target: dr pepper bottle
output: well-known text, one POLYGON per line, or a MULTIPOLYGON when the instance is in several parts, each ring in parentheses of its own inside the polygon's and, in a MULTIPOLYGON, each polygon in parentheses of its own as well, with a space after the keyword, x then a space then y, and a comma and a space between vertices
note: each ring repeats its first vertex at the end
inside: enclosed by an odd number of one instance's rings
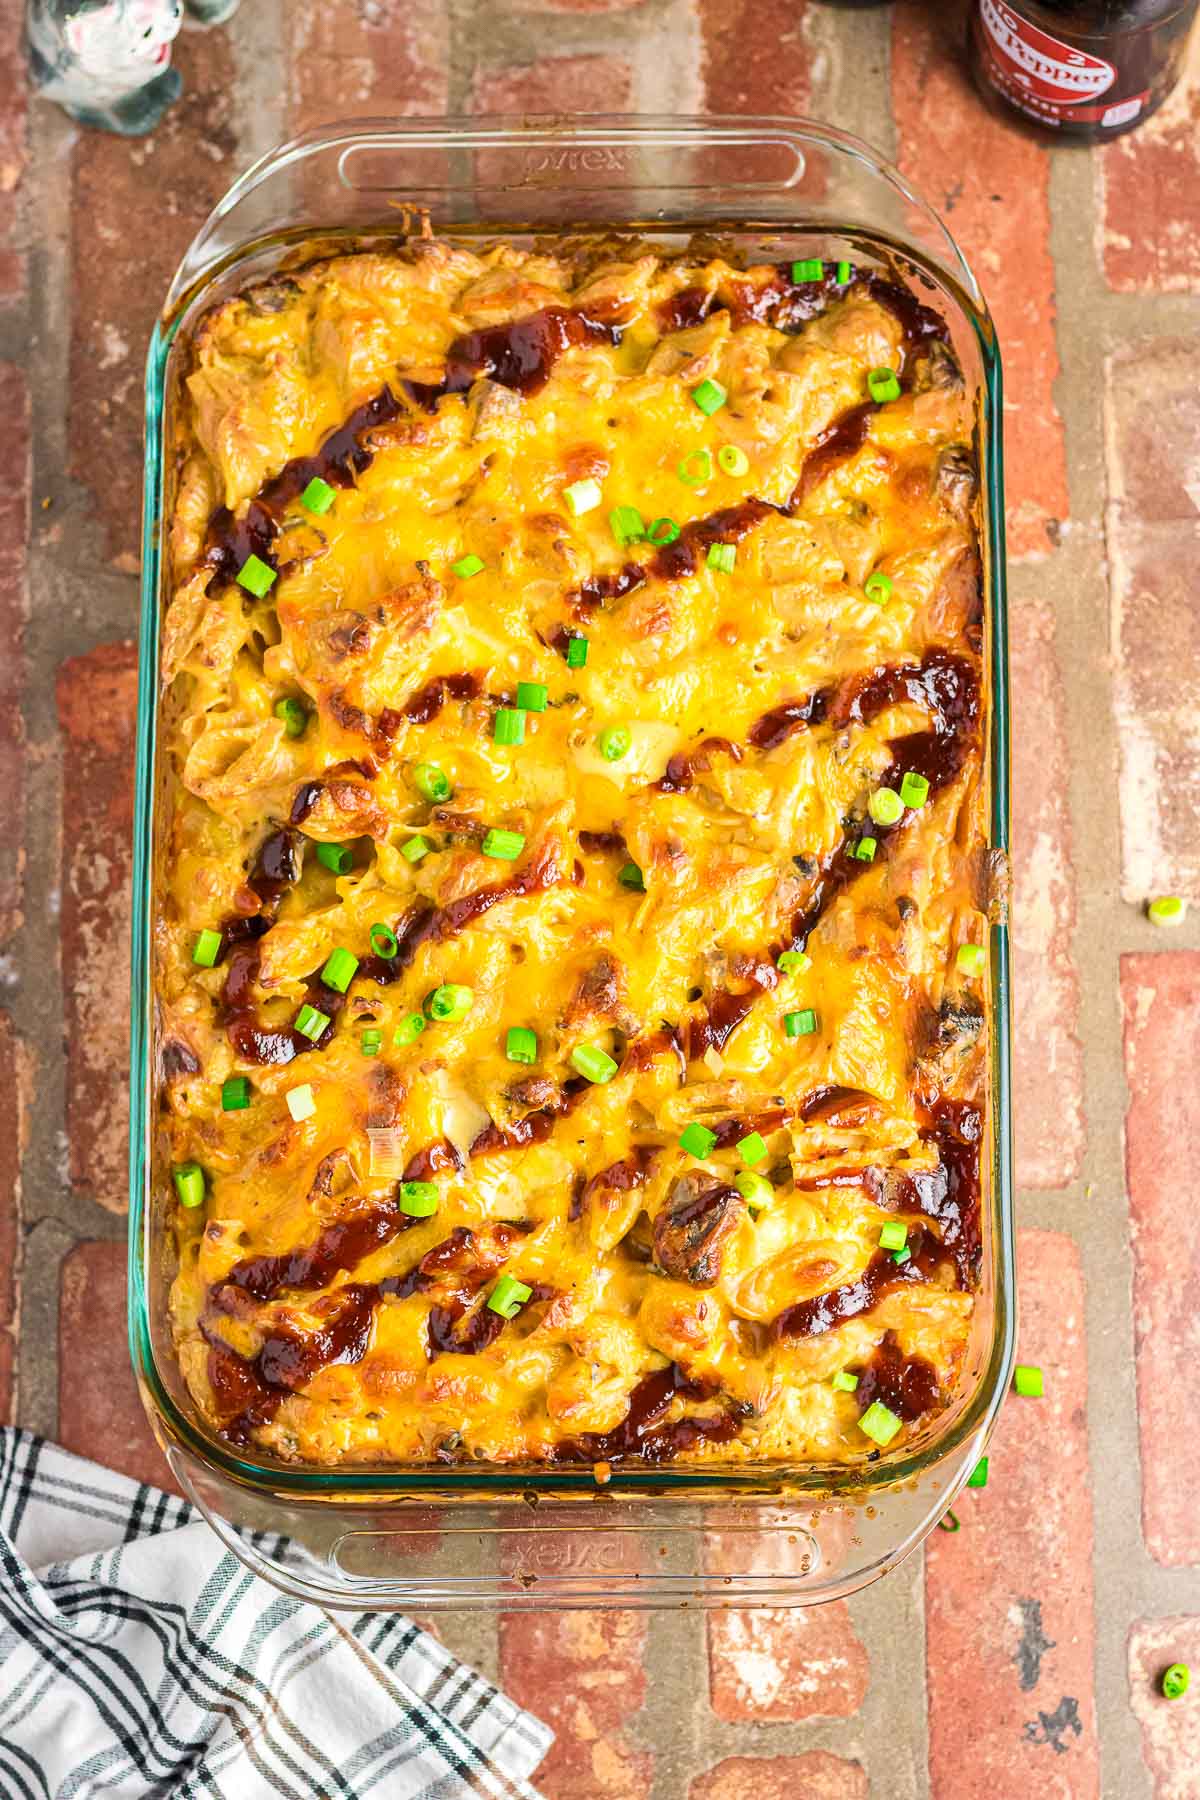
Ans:
POLYGON ((1100 142, 1137 126, 1161 104, 1176 84, 1200 0, 972 0, 970 56, 975 78, 982 88, 1048 128, 1078 139, 1100 142))

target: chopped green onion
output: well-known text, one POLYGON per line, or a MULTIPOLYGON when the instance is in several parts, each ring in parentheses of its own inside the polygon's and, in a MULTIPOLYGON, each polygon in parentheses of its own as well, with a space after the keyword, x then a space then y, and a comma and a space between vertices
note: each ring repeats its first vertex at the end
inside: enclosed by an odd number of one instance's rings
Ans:
POLYGON ((628 726, 621 725, 607 728, 600 732, 596 740, 599 751, 604 760, 614 762, 621 760, 630 750, 632 743, 632 736, 628 726))
POLYGON ((640 867, 634 862, 630 861, 623 865, 619 871, 617 877, 619 884, 634 891, 645 893, 646 889, 644 874, 640 867))
POLYGON ((1014 1385, 1016 1393, 1023 1397, 1042 1397, 1044 1393, 1044 1380, 1042 1368, 1035 1365, 1017 1365, 1014 1370, 1014 1385))
POLYGON ((316 1043, 331 1022, 330 1016, 307 1003, 301 1007, 296 1017, 293 1028, 301 1035, 316 1043))
POLYGON ((878 1242, 880 1248, 891 1251, 900 1250, 906 1246, 908 1227, 900 1220, 890 1220, 881 1227, 878 1242))
POLYGON ((452 790, 450 780, 438 764, 422 762, 416 765, 412 772, 413 783, 422 797, 431 803, 442 803, 450 797, 452 790))
POLYGON ((811 967, 812 960, 810 956, 803 952, 792 950, 785 950, 777 957, 777 966, 783 974, 804 973, 811 967))
POLYGON ((400 854, 411 864, 417 864, 432 851, 433 846, 420 834, 416 834, 400 846, 400 854))
POLYGON ((918 773, 907 772, 902 778, 900 788, 900 799, 907 808, 919 809, 925 805, 929 792, 929 780, 918 773))
POLYGON ((602 1085, 610 1081, 617 1074, 618 1064, 605 1052, 596 1045, 579 1045, 571 1052, 570 1061, 575 1071, 593 1084, 602 1085))
POLYGON ((567 639, 566 660, 567 666, 571 668, 582 668, 587 664, 589 641, 586 637, 571 635, 567 639))
POLYGON ((691 391, 691 396, 695 404, 705 416, 710 416, 724 406, 728 398, 727 391, 719 382, 711 378, 707 378, 691 391))
POLYGON ((402 1214, 416 1218, 430 1217, 437 1212, 439 1193, 436 1184, 424 1181, 410 1180, 401 1182, 400 1189, 399 1208, 402 1214))
POLYGON ((876 853, 876 840, 869 836, 863 836, 852 848, 850 854, 858 860, 869 862, 873 861, 876 853))
POLYGON ((961 1529, 961 1523, 953 1509, 948 1509, 938 1521, 938 1528, 951 1534, 956 1533, 961 1529))
POLYGON ((564 491, 563 497, 573 515, 579 517, 599 506, 602 498, 602 491, 598 481, 588 478, 571 484, 564 491))
POLYGON ((190 1209, 202 1206, 205 1199, 206 1187, 205 1176, 200 1166, 193 1161, 175 1166, 173 1170, 173 1179, 180 1204, 184 1207, 190 1209))
POLYGON ((710 1155, 717 1142, 717 1134, 698 1122, 692 1122, 686 1126, 679 1138, 679 1146, 688 1154, 699 1159, 705 1159, 710 1155))
POLYGON ((976 1464, 965 1485, 969 1488, 981 1489, 987 1486, 989 1459, 985 1455, 976 1464))
POLYGON ((831 1387, 836 1391, 851 1393, 857 1390, 859 1383, 859 1377, 848 1370, 838 1370, 831 1379, 831 1387))
POLYGON ((906 1245, 892 1253, 892 1261, 898 1265, 902 1265, 908 1262, 911 1258, 912 1253, 909 1247, 906 1245))
POLYGON ((361 1053, 367 1057, 373 1057, 379 1054, 382 1046, 382 1033, 377 1029, 366 1030, 361 1034, 360 1043, 361 1053))
POLYGON ((369 937, 372 950, 383 959, 390 961, 398 954, 398 941, 394 932, 384 922, 377 922, 370 927, 369 937))
POLYGON ((199 932, 193 947, 192 958, 193 963, 203 967, 214 967, 222 950, 222 933, 210 928, 205 928, 199 932))
POLYGON ((476 554, 468 553, 451 565, 451 572, 458 578, 464 580, 472 578, 484 570, 485 566, 483 559, 476 554))
POLYGON ((246 1076, 236 1076, 225 1079, 221 1089, 221 1100, 222 1110, 226 1112, 244 1110, 249 1107, 251 1099, 251 1084, 246 1076))
POLYGON ((720 543, 709 545, 706 561, 708 567, 722 573, 732 573, 735 566, 737 553, 735 545, 720 543))
POLYGON ((1163 1673, 1160 1684, 1162 1693, 1166 1699, 1173 1700, 1183 1697, 1190 1685, 1190 1670, 1187 1664, 1176 1663, 1169 1666, 1163 1673))
POLYGON ((680 535, 680 527, 670 516, 663 516, 653 521, 647 532, 648 541, 656 546, 664 546, 676 540, 680 535))
POLYGON ((482 840, 481 851, 483 855, 499 860, 514 861, 521 853, 525 844, 525 837, 522 833, 501 829, 489 829, 482 840))
POLYGON ((628 505, 620 505, 609 513, 609 523, 614 537, 618 543, 623 546, 642 540, 646 534, 645 524, 641 514, 636 508, 628 505))
POLYGON ((713 462, 711 454, 707 449, 698 448, 689 452, 680 462, 677 469, 678 478, 688 487, 699 487, 711 480, 713 469, 713 462))
POLYGON ((487 1300, 487 1308, 502 1317, 510 1319, 515 1317, 521 1306, 532 1297, 532 1288, 506 1273, 500 1277, 487 1300))
POLYGON ((236 578, 238 584, 256 597, 264 597, 277 578, 277 572, 252 552, 238 572, 236 578))
POLYGON ((848 285, 852 278, 852 272, 850 262, 842 260, 838 262, 836 272, 836 285, 843 286, 848 285))
POLYGON ((875 791, 868 800, 868 811, 873 821, 882 828, 895 824, 903 816, 904 804, 899 795, 894 789, 885 786, 875 791))
POLYGON ((457 984, 442 984, 430 992, 424 1003, 424 1011, 429 1019, 439 1022, 455 1022, 463 1018, 471 1009, 474 999, 473 990, 468 986, 457 984))
POLYGON ((395 1047, 404 1047, 414 1042, 426 1029, 427 1022, 422 1013, 411 1013, 398 1023, 393 1032, 392 1042, 395 1047))
POLYGON ((717 451, 717 462, 722 471, 731 477, 741 477, 747 473, 750 466, 748 457, 743 450, 733 444, 725 444, 717 451))
POLYGON ((752 1131, 736 1143, 737 1152, 745 1163, 754 1165, 762 1161, 768 1155, 768 1149, 765 1141, 757 1131, 752 1131))
POLYGON ((286 735, 293 739, 300 739, 306 731, 309 715, 303 705, 293 697, 284 697, 276 702, 273 709, 274 715, 283 721, 286 735))
POLYGON ((334 503, 335 489, 319 476, 314 476, 305 487, 299 497, 301 506, 307 511, 320 515, 328 512, 334 503))
POLYGON ((893 580, 881 571, 874 571, 868 576, 864 586, 864 594, 867 600, 881 606, 886 604, 893 592, 893 580))
POLYGON ((784 1014, 783 1024, 787 1037, 794 1038, 814 1034, 817 1029, 817 1017, 814 1009, 806 1008, 784 1014))
POLYGON ((349 871, 353 863, 353 852, 349 846, 322 842, 317 845, 317 858, 321 864, 336 874, 341 875, 349 871))
POLYGON ((759 1174, 750 1170, 739 1171, 734 1180, 734 1185, 753 1211, 757 1212, 769 1207, 774 1198, 774 1192, 769 1181, 759 1174))
POLYGON ((336 947, 329 956, 321 972, 321 979, 324 984, 338 992, 345 993, 359 965, 359 959, 351 952, 343 947, 336 947))
POLYGON ((900 397, 901 390, 899 382, 894 370, 885 366, 873 369, 868 373, 867 382, 871 398, 878 404, 882 404, 893 401, 900 397))
POLYGON ((823 279, 824 271, 824 265, 821 259, 811 258, 795 261, 792 265, 792 281, 796 284, 819 281, 823 279))
POLYGON ((301 1122, 315 1113, 315 1101, 311 1085, 305 1084, 288 1091, 284 1097, 290 1114, 295 1122, 301 1122))
POLYGON ((505 1043, 505 1053, 508 1061, 532 1066, 536 1061, 538 1052, 538 1041, 534 1031, 526 1027, 513 1027, 507 1031, 505 1043))
POLYGON ((1179 896, 1165 896, 1152 900, 1147 907, 1147 916, 1154 925, 1172 927, 1181 924, 1186 914, 1186 901, 1179 896))
POLYGON ((548 700, 548 687, 542 683, 521 680, 517 685, 516 706, 520 710, 540 713, 546 711, 548 700))
POLYGON ((524 742, 526 712, 520 708, 499 708, 495 714, 493 736, 496 743, 503 746, 517 746, 524 742))
POLYGON ((858 1420, 859 1428, 877 1444, 884 1448, 889 1444, 901 1427, 902 1420, 880 1402, 875 1400, 867 1409, 858 1420))
POLYGON ((966 944, 959 947, 956 953, 956 968, 962 973, 972 977, 982 976, 986 967, 986 952, 982 946, 974 944, 966 944))

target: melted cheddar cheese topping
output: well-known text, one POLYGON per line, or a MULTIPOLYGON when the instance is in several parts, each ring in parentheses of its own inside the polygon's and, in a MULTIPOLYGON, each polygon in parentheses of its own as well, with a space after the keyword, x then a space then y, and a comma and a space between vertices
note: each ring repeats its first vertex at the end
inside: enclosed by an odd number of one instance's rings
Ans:
POLYGON ((852 1462, 879 1453, 864 1414, 902 1443, 948 1403, 964 1357, 977 1272, 986 977, 959 948, 985 944, 980 586, 970 405, 941 321, 890 275, 826 264, 819 282, 621 241, 536 252, 429 240, 302 266, 221 305, 197 329, 180 399, 171 596, 162 634, 166 817, 159 846, 156 937, 162 1177, 197 1166, 174 1211, 173 1329, 186 1383, 209 1421, 232 1439, 303 1462, 852 1462), (213 961, 193 960, 203 932, 220 936, 213 961))

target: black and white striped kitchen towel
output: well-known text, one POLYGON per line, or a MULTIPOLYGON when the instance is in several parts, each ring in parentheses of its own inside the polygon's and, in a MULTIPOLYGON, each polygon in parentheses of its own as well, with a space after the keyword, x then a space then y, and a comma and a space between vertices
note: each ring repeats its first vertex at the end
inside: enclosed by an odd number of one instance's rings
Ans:
POLYGON ((246 1571, 187 1503, 82 1460, 25 1431, 0 1429, 0 1797, 4 1800, 360 1800, 458 1800, 478 1796, 539 1800, 528 1779, 551 1743, 551 1731, 402 1616, 366 1613, 336 1617, 286 1597, 246 1571))

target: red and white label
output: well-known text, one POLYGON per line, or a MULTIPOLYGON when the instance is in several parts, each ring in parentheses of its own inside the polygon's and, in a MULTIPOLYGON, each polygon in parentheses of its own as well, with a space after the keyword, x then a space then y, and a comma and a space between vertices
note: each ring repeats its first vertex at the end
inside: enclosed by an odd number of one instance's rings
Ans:
POLYGON ((1073 106, 1086 101, 1093 101, 1111 87, 1117 78, 1117 69, 1104 59, 1089 54, 1046 33, 999 0, 980 0, 979 15, 990 40, 994 62, 1005 81, 1034 101, 1054 106, 1073 106))

